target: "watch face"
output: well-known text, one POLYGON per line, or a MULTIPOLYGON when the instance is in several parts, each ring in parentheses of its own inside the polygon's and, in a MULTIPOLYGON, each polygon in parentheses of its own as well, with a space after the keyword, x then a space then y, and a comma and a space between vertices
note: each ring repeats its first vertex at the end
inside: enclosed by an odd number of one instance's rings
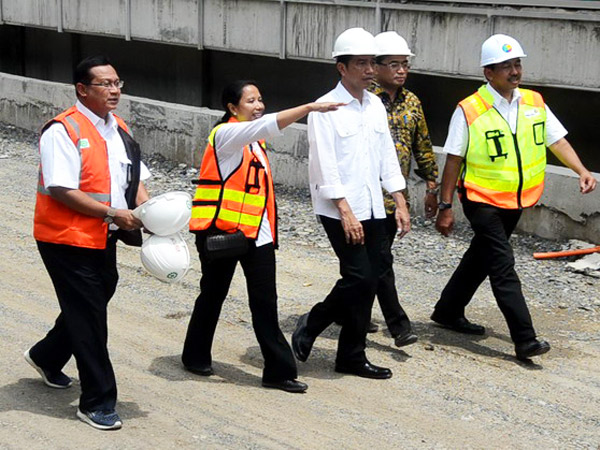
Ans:
POLYGON ((104 218, 104 222, 108 224, 114 223, 113 222, 113 217, 111 216, 105 216, 104 218))

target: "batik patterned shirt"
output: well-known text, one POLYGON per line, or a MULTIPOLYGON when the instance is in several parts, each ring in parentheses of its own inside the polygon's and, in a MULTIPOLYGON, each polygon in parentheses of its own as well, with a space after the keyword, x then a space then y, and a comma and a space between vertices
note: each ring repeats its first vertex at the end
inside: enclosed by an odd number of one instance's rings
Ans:
MULTIPOLYGON (((415 172, 418 176, 427 181, 436 181, 438 176, 438 168, 436 163, 428 128, 420 100, 415 94, 405 88, 401 89, 393 102, 384 89, 375 82, 368 90, 380 97, 387 111, 389 128, 395 145, 403 176, 408 179, 411 167, 411 156, 413 156, 417 165, 415 172)), ((387 213, 393 213, 396 204, 387 192, 384 199, 387 213)), ((403 193, 408 200, 407 190, 403 193)))

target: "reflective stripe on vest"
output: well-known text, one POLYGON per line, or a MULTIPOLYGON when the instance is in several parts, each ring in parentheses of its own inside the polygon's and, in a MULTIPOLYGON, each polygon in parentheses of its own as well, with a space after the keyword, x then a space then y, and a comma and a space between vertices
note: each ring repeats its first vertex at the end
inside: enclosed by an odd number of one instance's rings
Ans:
MULTIPOLYGON (((201 166, 199 179, 194 182, 197 186, 192 206, 192 216, 190 222, 190 231, 204 231, 213 228, 227 232, 242 231, 247 238, 256 239, 261 225, 263 215, 266 207, 274 243, 276 243, 276 217, 273 185, 265 149, 264 140, 260 142, 266 167, 264 167, 258 158, 254 155, 249 146, 243 148, 243 156, 239 166, 224 180, 222 180, 214 147, 215 133, 221 125, 217 125, 210 133, 201 166)), ((229 122, 238 122, 233 117, 229 122)))
POLYGON ((482 86, 477 92, 459 103, 464 112, 469 130, 468 148, 463 162, 460 184, 464 189, 469 200, 486 203, 505 209, 517 209, 533 206, 539 199, 543 191, 546 161, 545 131, 546 113, 543 99, 539 93, 521 88, 521 97, 519 101, 516 134, 513 134, 508 123, 493 106, 493 97, 486 86, 482 86))
MULTIPOLYGON (((52 198, 49 191, 44 185, 41 164, 40 164, 34 221, 34 238, 40 241, 88 248, 101 249, 106 248, 106 239, 108 227, 102 218, 94 217, 78 213, 52 198)), ((65 128, 71 140, 79 152, 81 163, 79 189, 93 199, 109 206, 111 199, 110 190, 111 182, 106 143, 89 119, 74 106, 56 117, 46 124, 44 131, 53 123, 61 123, 65 128)), ((118 125, 128 132, 128 128, 120 118, 115 115, 118 125)))

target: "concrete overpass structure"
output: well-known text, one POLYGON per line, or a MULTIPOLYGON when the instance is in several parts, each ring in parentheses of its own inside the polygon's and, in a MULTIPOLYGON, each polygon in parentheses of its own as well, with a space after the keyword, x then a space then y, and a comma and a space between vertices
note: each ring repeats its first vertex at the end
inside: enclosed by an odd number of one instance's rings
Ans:
POLYGON ((205 49, 292 59, 330 62, 334 38, 347 27, 361 26, 374 33, 384 30, 397 30, 407 38, 417 56, 413 63, 413 71, 462 78, 482 79, 478 59, 480 43, 496 31, 517 36, 530 55, 527 61, 528 80, 538 85, 600 91, 597 75, 600 71, 600 2, 569 0, 523 0, 519 1, 473 0, 439 0, 392 2, 383 1, 303 0, 103 0, 99 2, 87 2, 79 0, 0 0, 0 23, 55 30, 59 33, 76 33, 106 36, 127 40, 139 40, 205 49))

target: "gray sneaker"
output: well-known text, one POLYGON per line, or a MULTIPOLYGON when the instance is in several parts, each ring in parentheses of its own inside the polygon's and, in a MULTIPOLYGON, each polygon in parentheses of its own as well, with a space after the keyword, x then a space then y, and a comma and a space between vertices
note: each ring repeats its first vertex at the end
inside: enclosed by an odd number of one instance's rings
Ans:
POLYGON ((78 408, 77 413, 77 417, 84 422, 97 429, 102 430, 116 430, 122 428, 122 422, 119 416, 114 410, 106 411, 83 411, 78 408))
POLYGON ((30 355, 30 350, 27 350, 24 354, 24 359, 39 373, 43 380, 46 385, 50 387, 60 389, 64 389, 69 388, 72 384, 72 379, 65 374, 61 371, 57 372, 52 372, 48 370, 42 368, 36 364, 33 360, 30 355))

